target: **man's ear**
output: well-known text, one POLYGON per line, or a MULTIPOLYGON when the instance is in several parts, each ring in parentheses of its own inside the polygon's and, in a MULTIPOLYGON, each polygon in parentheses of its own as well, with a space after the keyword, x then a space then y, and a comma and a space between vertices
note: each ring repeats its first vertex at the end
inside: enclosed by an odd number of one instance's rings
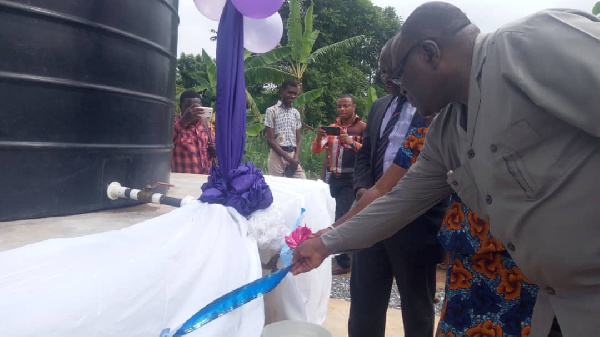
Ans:
POLYGON ((436 69, 441 60, 441 51, 437 43, 431 40, 426 40, 421 43, 421 53, 425 59, 425 62, 430 66, 436 69))

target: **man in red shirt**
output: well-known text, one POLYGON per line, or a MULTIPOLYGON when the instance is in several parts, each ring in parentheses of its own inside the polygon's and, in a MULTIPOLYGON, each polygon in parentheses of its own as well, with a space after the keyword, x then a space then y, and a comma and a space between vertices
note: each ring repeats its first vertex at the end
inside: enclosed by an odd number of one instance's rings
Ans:
MULTIPOLYGON (((339 136, 335 135, 327 135, 323 128, 318 128, 316 139, 312 142, 311 147, 312 151, 317 154, 327 148, 327 153, 326 157, 328 161, 330 174, 329 182, 331 195, 336 201, 336 221, 349 211, 354 201, 354 175, 355 157, 362 144, 363 133, 366 127, 366 123, 361 120, 355 113, 356 105, 354 98, 350 95, 341 95, 337 100, 337 117, 335 121, 330 127, 336 127, 340 129, 339 136)), ((333 268, 333 275, 344 274, 350 271, 350 257, 346 254, 342 254, 335 257, 339 268, 333 268)))
POLYGON ((187 90, 180 95, 180 108, 181 114, 175 118, 174 122, 173 143, 173 150, 171 168, 172 172, 203 174, 209 174, 212 166, 212 162, 216 155, 215 147, 213 142, 214 134, 208 120, 200 116, 203 111, 201 99, 203 97, 198 93, 192 90, 187 90))

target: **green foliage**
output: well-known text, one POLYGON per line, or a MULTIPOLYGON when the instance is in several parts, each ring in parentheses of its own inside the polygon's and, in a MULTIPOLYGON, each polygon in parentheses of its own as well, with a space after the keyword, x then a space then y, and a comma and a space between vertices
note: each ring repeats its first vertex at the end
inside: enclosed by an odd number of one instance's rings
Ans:
POLYGON ((322 32, 321 37, 314 45, 317 49, 348 38, 360 31, 366 38, 361 47, 345 55, 354 62, 350 62, 365 72, 376 71, 378 67, 378 59, 380 51, 385 42, 397 32, 401 25, 401 21, 392 7, 381 8, 373 5, 370 0, 320 0, 315 3, 314 13, 319 17, 324 19, 316 21, 315 28, 322 32))
MULTIPOLYGON (((365 117, 375 97, 385 95, 384 86, 379 82, 378 63, 379 52, 384 43, 400 29, 401 21, 392 7, 381 8, 373 5, 370 0, 319 0, 314 2, 307 0, 289 0, 280 8, 285 30, 281 46, 259 56, 246 51, 244 56, 247 96, 249 136, 254 136, 262 125, 264 111, 280 98, 276 86, 287 78, 295 78, 305 95, 298 98, 296 103, 303 115, 303 121, 309 126, 316 126, 330 123, 336 117, 336 98, 342 94, 351 94, 356 98, 358 115, 365 117), (355 36, 358 31, 363 35, 355 36)), ((181 55, 177 62, 177 74, 176 93, 181 93, 186 87, 205 91, 202 103, 210 104, 214 99, 216 68, 212 59, 204 53, 200 55, 181 55)))
POLYGON ((364 36, 354 36, 339 42, 333 43, 329 45, 320 48, 313 52, 307 59, 307 63, 312 63, 317 62, 322 59, 334 55, 339 55, 355 46, 364 41, 364 36))
MULTIPOLYGON (((300 163, 307 176, 308 179, 319 179, 320 177, 324 153, 318 154, 311 153, 311 142, 316 137, 316 133, 312 131, 304 131, 302 134, 302 141, 300 157, 300 163)), ((265 135, 261 134, 256 137, 247 138, 244 157, 244 161, 251 161, 255 166, 260 168, 266 175, 269 151, 265 135)))
POLYGON ((374 87, 369 87, 369 88, 367 92, 367 106, 365 111, 370 111, 372 105, 378 98, 376 91, 374 87))
POLYGON ((312 179, 316 179, 320 178, 321 170, 323 161, 324 151, 320 154, 314 154, 311 149, 311 145, 312 141, 316 138, 316 131, 303 131, 302 134, 302 142, 301 147, 300 162, 306 174, 307 178, 312 179))
MULTIPOLYGON (((216 99, 216 65, 214 61, 203 48, 201 56, 185 55, 183 53, 178 61, 178 70, 182 75, 178 76, 182 79, 178 84, 178 88, 183 90, 178 90, 176 100, 184 89, 185 88, 197 91, 204 91, 203 100, 203 105, 208 105, 216 99)), ((260 88, 266 83, 280 83, 285 79, 290 77, 290 74, 280 69, 270 66, 290 56, 291 48, 287 47, 282 47, 260 55, 254 55, 246 50, 244 54, 246 83, 258 85, 260 94, 260 88)), ((258 135, 264 129, 263 122, 263 118, 257 105, 250 91, 246 89, 246 103, 249 111, 249 115, 253 117, 247 124, 247 135, 251 137, 258 135)))
POLYGON ((210 93, 214 96, 216 95, 216 64, 214 60, 208 55, 204 49, 202 51, 202 57, 203 61, 206 66, 207 82, 205 79, 205 83, 209 86, 208 88, 210 93))
POLYGON ((597 2, 594 7, 593 6, 592 13, 595 15, 599 15, 600 13, 600 2, 597 2))
POLYGON ((253 122, 246 125, 246 132, 247 136, 253 137, 257 137, 262 131, 265 127, 263 123, 255 122, 253 122))
POLYGON ((287 28, 288 46, 291 47, 291 58, 292 62, 298 62, 301 58, 302 42, 302 27, 300 10, 300 6, 297 0, 289 0, 289 19, 287 23, 287 28))
POLYGON ((244 155, 243 162, 249 161, 253 163, 256 167, 259 167, 266 175, 267 169, 268 158, 269 152, 269 148, 267 144, 266 137, 264 134, 262 134, 255 137, 246 137, 245 151, 244 155))
POLYGON ((298 108, 304 106, 307 102, 312 101, 319 97, 323 94, 324 90, 323 88, 318 88, 320 89, 317 89, 305 92, 297 96, 296 100, 294 102, 294 106, 298 108))
POLYGON ((306 16, 312 11, 314 17, 313 30, 320 32, 312 46, 314 50, 307 58, 308 66, 302 74, 303 89, 309 91, 318 88, 325 88, 323 95, 306 105, 304 113, 304 120, 308 125, 315 126, 332 122, 336 114, 336 98, 342 94, 351 94, 357 99, 357 111, 361 117, 365 117, 372 103, 372 97, 386 95, 385 90, 379 79, 378 64, 379 53, 384 43, 399 30, 402 22, 392 7, 381 8, 373 5, 370 0, 318 0, 313 3, 307 0, 292 0, 283 4, 281 12, 288 41, 282 42, 290 45, 290 38, 295 36, 300 20, 292 17, 305 12, 305 31, 306 29, 306 16), (361 33, 361 37, 355 37, 357 32, 361 33), (369 91, 372 86, 376 94, 369 91), (297 1, 300 9, 295 8, 297 1))
MULTIPOLYGON (((185 90, 193 88, 197 91, 204 91, 207 87, 207 68, 201 55, 186 54, 182 53, 177 61, 176 88, 176 97, 175 97, 177 109, 179 109, 178 104, 180 94, 185 90)), ((203 96, 203 104, 210 107, 211 101, 214 97, 210 96, 210 94, 205 93, 203 96)))
POLYGON ((197 55, 181 53, 181 54, 177 61, 177 71, 176 84, 181 86, 184 88, 189 88, 194 87, 200 85, 199 80, 201 77, 202 79, 206 78, 206 64, 204 63, 201 55, 197 55))
POLYGON ((333 57, 354 47, 365 40, 363 36, 357 36, 336 41, 330 44, 325 45, 313 52, 314 47, 320 32, 319 30, 313 30, 313 24, 314 16, 313 11, 314 5, 312 1, 306 10, 304 18, 304 27, 302 27, 302 20, 299 0, 289 0, 289 11, 287 19, 287 46, 291 48, 290 60, 285 66, 296 80, 299 85, 300 92, 304 92, 303 85, 303 76, 307 69, 308 65, 314 63, 321 58, 333 57))
POLYGON ((245 62, 245 68, 253 68, 265 66, 270 65, 285 59, 290 56, 292 49, 288 46, 276 48, 264 54, 256 55, 245 62))
POLYGON ((366 116, 368 104, 367 93, 369 86, 368 81, 364 80, 365 76, 360 70, 348 63, 347 59, 340 58, 320 62, 307 71, 306 80, 306 87, 310 88, 324 82, 327 83, 326 89, 321 97, 317 99, 319 111, 315 111, 316 104, 307 107, 306 118, 305 122, 310 126, 326 125, 332 122, 337 115, 336 108, 336 101, 339 96, 343 94, 352 94, 355 98, 357 103, 357 107, 356 111, 361 118, 366 116))
POLYGON ((263 54, 250 56, 245 59, 244 72, 246 83, 255 84, 261 84, 270 83, 277 84, 290 77, 290 73, 283 69, 275 67, 274 64, 281 62, 289 57, 292 50, 290 47, 280 47, 263 54))

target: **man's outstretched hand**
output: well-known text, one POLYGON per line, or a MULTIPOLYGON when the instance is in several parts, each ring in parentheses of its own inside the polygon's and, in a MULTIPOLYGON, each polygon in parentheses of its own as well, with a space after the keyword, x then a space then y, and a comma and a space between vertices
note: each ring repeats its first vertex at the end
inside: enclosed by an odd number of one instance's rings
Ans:
POLYGON ((294 275, 307 272, 320 266, 324 260, 329 254, 321 238, 317 237, 318 238, 309 239, 300 244, 295 250, 292 261, 293 266, 291 270, 294 275))

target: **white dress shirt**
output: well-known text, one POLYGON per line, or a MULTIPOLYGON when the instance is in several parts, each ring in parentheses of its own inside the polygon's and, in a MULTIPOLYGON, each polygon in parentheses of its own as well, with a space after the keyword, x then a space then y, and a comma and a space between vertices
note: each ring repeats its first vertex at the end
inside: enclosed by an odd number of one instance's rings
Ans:
MULTIPOLYGON (((384 173, 393 163, 398 151, 402 145, 406 136, 412 120, 416 111, 416 110, 407 100, 402 109, 401 114, 392 132, 389 136, 389 140, 384 157, 383 169, 384 173)), ((380 130, 380 137, 382 136, 391 117, 398 103, 398 96, 392 100, 384 116, 380 130)))

